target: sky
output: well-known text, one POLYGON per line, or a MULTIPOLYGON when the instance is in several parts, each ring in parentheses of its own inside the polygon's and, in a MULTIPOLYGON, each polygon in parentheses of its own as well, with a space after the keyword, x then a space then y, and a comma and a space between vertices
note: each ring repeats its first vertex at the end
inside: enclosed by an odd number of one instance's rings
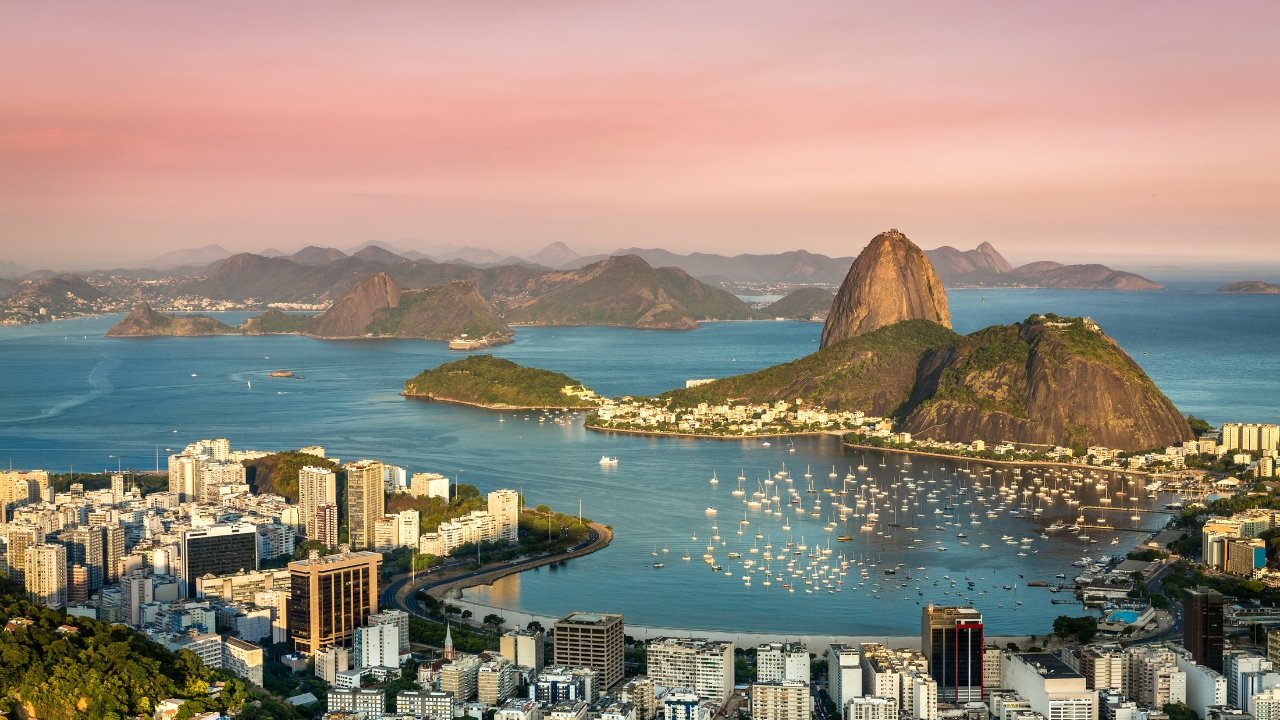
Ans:
POLYGON ((923 247, 993 244, 1013 261, 1240 262, 1277 254, 1280 227, 1280 2, 827 2, 731 0, 384 2, 72 2, 6 3, 0 38, 0 259, 32 268, 120 264, 214 242, 234 252, 385 241, 403 249, 472 245, 520 255, 559 240, 584 253, 634 246, 734 254, 805 249, 835 256, 855 254, 876 233, 896 226, 923 247))

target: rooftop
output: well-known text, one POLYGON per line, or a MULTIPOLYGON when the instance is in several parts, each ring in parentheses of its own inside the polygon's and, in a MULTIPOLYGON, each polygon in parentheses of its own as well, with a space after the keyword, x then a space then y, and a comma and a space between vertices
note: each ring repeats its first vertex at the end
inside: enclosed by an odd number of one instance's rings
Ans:
POLYGON ((574 612, 559 621, 569 623, 580 624, 603 625, 622 620, 622 615, 618 614, 578 612, 574 612))
POLYGON ((1043 677, 1059 679, 1070 678, 1084 678, 1081 674, 1072 669, 1056 656, 1050 653, 1023 653, 1014 655, 1013 657, 1035 668, 1043 677))

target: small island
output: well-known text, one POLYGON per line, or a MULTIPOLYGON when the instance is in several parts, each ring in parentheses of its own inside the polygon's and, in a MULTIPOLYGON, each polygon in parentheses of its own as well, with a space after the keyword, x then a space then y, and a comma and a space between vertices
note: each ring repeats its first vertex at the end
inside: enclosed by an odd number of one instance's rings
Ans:
POLYGON ((106 333, 109 337, 138 337, 175 336, 188 337, 217 335, 235 333, 235 329, 207 315, 170 315, 156 311, 145 301, 135 306, 129 314, 106 333))
POLYGON ((1249 280, 1226 284, 1216 290, 1220 293, 1239 294, 1280 294, 1280 285, 1272 284, 1263 281, 1255 280, 1249 280))
POLYGON ((406 382, 403 393, 405 397, 456 403, 497 410, 552 409, 594 409, 600 405, 601 399, 579 381, 564 374, 519 365, 511 361, 482 353, 428 369, 406 382))

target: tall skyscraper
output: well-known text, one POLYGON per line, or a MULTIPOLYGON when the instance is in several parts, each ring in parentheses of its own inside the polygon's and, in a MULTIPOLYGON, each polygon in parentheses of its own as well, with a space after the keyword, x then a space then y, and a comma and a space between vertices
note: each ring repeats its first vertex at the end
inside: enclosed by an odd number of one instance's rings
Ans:
POLYGON ((353 639, 355 629, 366 624, 370 615, 378 612, 378 571, 383 555, 373 552, 349 552, 292 562, 288 565, 291 576, 291 593, 288 602, 288 629, 298 651, 309 655, 320 649, 337 644, 348 645, 353 639))
POLYGON ((121 564, 125 555, 125 533, 124 528, 117 524, 94 526, 103 532, 104 573, 104 583, 113 584, 119 580, 121 573, 121 564))
POLYGON ((1224 640, 1223 623, 1223 596, 1215 590, 1202 587, 1192 590, 1188 590, 1184 600, 1184 646, 1192 655, 1195 662, 1222 673, 1224 640))
POLYGON ((517 491, 509 489, 501 489, 488 493, 487 497, 488 505, 488 512, 496 519, 497 538, 502 538, 514 542, 518 541, 518 536, 520 505, 520 497, 517 491))
POLYGON ((117 504, 123 502, 125 491, 125 478, 123 474, 111 474, 111 490, 112 502, 117 504))
POLYGON ((98 527, 75 527, 66 529, 57 535, 58 539, 67 549, 68 562, 83 567, 87 573, 88 591, 92 593, 103 587, 105 575, 105 556, 103 544, 103 531, 98 527))
POLYGON ((938 684, 938 701, 943 702, 956 702, 981 701, 983 692, 984 626, 981 614, 973 607, 946 607, 930 605, 922 609, 922 652, 928 661, 930 674, 938 684))
POLYGON ((305 465, 299 472, 298 482, 299 494, 299 512, 306 537, 312 539, 319 540, 329 546, 336 544, 336 535, 333 539, 333 543, 326 542, 319 534, 320 523, 318 519, 319 509, 323 506, 337 506, 336 491, 337 482, 336 473, 329 469, 305 465))
POLYGON ((206 528, 183 530, 181 554, 181 576, 188 597, 195 597, 195 579, 207 574, 222 575, 258 569, 258 535, 256 526, 248 523, 214 525, 206 528))
POLYGON ((68 568, 66 548, 61 544, 43 543, 27 547, 25 554, 25 588, 30 599, 34 602, 53 608, 65 606, 67 601, 68 568))
POLYGON ((349 541, 353 550, 367 550, 374 547, 374 533, 375 523, 384 517, 384 503, 385 495, 384 474, 382 462, 368 460, 362 460, 344 465, 347 472, 347 497, 349 541))
POLYGON ((625 643, 623 615, 613 614, 575 612, 557 621, 553 630, 553 658, 556 665, 591 668, 599 672, 601 689, 610 688, 623 678, 624 648, 625 643))

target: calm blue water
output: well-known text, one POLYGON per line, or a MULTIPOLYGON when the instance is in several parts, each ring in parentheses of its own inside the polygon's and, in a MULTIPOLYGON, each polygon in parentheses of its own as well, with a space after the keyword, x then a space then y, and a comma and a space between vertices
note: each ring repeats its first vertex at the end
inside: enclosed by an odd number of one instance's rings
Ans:
MULTIPOLYGON (((159 454, 201 437, 229 436, 235 446, 277 449, 319 443, 341 458, 376 457, 410 469, 443 471, 486 489, 515 486, 530 499, 570 511, 582 500, 585 514, 614 526, 618 536, 611 548, 557 570, 528 573, 494 591, 502 605, 553 614, 575 609, 620 611, 637 624, 792 632, 912 634, 918 626, 918 602, 955 602, 967 576, 976 583, 970 598, 986 613, 992 634, 1043 632, 1053 617, 1073 608, 1049 605, 1045 591, 1024 586, 1027 580, 1051 578, 1079 555, 1115 554, 1132 542, 1133 535, 1093 533, 1099 544, 1039 540, 1039 529, 1053 519, 1075 517, 1062 503, 1046 507, 1043 518, 987 517, 954 464, 918 461, 909 469, 868 456, 869 473, 891 498, 890 481, 911 476, 943 500, 911 506, 924 548, 943 542, 947 551, 912 549, 906 532, 858 533, 856 526, 825 531, 830 511, 825 494, 820 518, 790 514, 794 542, 826 543, 853 563, 840 593, 788 593, 754 575, 750 589, 709 571, 700 559, 711 531, 705 508, 715 505, 722 542, 717 558, 736 548, 748 560, 751 545, 786 543, 781 519, 754 512, 738 537, 743 505, 728 494, 742 470, 748 492, 785 462, 802 487, 804 467, 811 466, 820 490, 834 464, 841 475, 864 460, 828 438, 796 440, 794 454, 781 444, 611 436, 515 414, 502 423, 490 412, 402 399, 398 393, 406 377, 457 356, 438 343, 414 341, 322 341, 290 336, 126 340, 101 337, 116 318, 92 318, 32 327, 0 328, 0 462, 54 470, 114 468, 119 455, 127 467, 152 468, 159 454), (879 565, 859 588, 857 561, 904 565, 898 576, 887 578, 879 565), (1025 558, 999 540, 1002 534, 1035 539, 1025 558), (305 380, 269 379, 269 370, 290 368, 305 380), (596 464, 602 453, 620 458, 620 466, 606 470, 596 464), (936 517, 948 494, 954 499, 953 515, 936 517), (965 547, 948 521, 967 524, 965 547), (834 542, 840 533, 855 536, 849 544, 834 542), (707 481, 714 470, 721 481, 714 489, 707 481), (667 567, 654 570, 655 551, 667 567)), ((951 291, 955 327, 963 332, 1045 311, 1093 316, 1143 365, 1180 408, 1212 420, 1274 420, 1280 359, 1280 297, 1216 295, 1210 287, 1185 284, 1159 294, 1027 290, 951 291)), ((816 349, 820 325, 794 322, 716 323, 687 334, 595 328, 520 328, 516 342, 495 352, 524 364, 564 371, 608 395, 653 393, 683 384, 684 380, 749 371, 797 357, 816 349)), ((1105 493, 1124 488, 1114 479, 1105 493)), ((801 492, 807 511, 814 497, 801 492)))

